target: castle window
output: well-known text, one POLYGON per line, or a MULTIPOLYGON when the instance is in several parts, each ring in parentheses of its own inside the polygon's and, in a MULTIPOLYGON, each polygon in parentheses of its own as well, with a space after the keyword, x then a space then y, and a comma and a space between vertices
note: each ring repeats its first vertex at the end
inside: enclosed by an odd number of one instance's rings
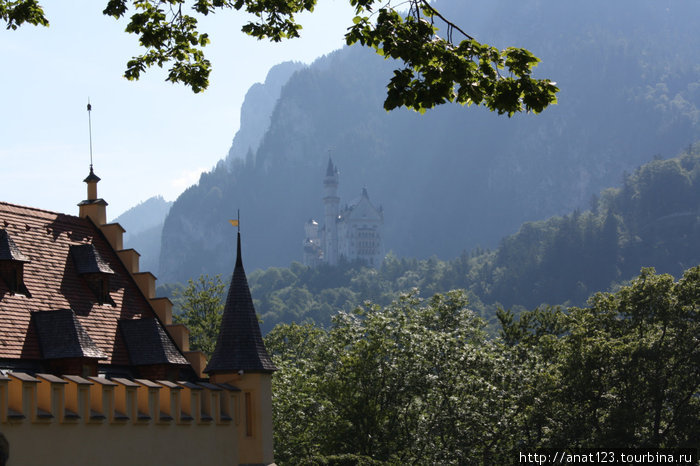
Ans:
POLYGON ((96 344, 81 324, 72 309, 62 309, 58 310, 33 312, 32 317, 37 334, 42 355, 48 371, 56 375, 97 375, 98 360, 107 359, 107 355, 96 344))
POLYGON ((246 432, 246 436, 251 437, 253 436, 253 421, 252 404, 251 393, 246 391, 245 396, 245 412, 246 432))
POLYGON ((17 294, 32 297, 24 283, 24 264, 30 260, 21 253, 5 229, 0 230, 0 231, 0 277, 7 287, 11 294, 17 294))

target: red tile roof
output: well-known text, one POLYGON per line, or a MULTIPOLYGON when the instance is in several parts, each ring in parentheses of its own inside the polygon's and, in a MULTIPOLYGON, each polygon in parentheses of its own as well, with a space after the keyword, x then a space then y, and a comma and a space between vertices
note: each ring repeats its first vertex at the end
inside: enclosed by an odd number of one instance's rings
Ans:
POLYGON ((31 312, 67 309, 72 309, 81 325, 100 350, 107 354, 106 364, 129 365, 129 354, 118 329, 118 319, 154 318, 155 314, 146 298, 135 283, 113 249, 99 229, 88 219, 0 202, 0 229, 4 229, 16 247, 29 261, 24 264, 24 282, 32 297, 10 293, 6 284, 0 278, 0 359, 41 359, 41 353, 35 329, 31 325, 31 312), (79 275, 70 252, 71 245, 92 244, 101 258, 115 273, 109 277, 109 295, 115 305, 109 303, 99 304, 84 277, 79 275))

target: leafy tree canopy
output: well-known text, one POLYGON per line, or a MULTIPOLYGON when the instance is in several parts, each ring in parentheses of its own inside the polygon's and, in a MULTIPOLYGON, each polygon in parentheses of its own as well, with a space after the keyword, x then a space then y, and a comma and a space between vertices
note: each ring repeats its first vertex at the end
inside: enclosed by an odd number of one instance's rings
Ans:
POLYGON ((365 456, 387 464, 514 464, 520 452, 548 448, 665 448, 696 447, 700 439, 700 357, 699 332, 700 266, 687 270, 680 281, 644 268, 636 279, 616 293, 596 293, 585 308, 539 308, 516 317, 510 311, 499 312, 500 338, 489 338, 484 331, 484 323, 469 307, 463 291, 454 291, 422 300, 414 293, 406 294, 385 307, 368 303, 354 311, 338 313, 327 330, 310 324, 278 325, 264 340, 279 370, 273 379, 273 411, 276 457, 279 464, 334 464, 329 459, 341 454, 356 457, 355 465, 365 456))
MULTIPOLYGON (((346 41, 349 45, 357 43, 374 48, 382 56, 403 61, 403 67, 395 71, 389 83, 384 107, 388 110, 403 106, 422 112, 439 104, 454 102, 464 105, 483 105, 493 111, 510 116, 523 111, 538 113, 556 101, 557 86, 548 79, 534 79, 531 72, 540 60, 526 49, 511 47, 501 50, 479 42, 451 22, 425 0, 409 0, 409 14, 402 15, 389 5, 377 0, 348 0, 355 10, 356 15, 346 34, 346 41), (452 38, 455 34, 462 39, 458 42, 452 38)), ((212 63, 204 55, 204 48, 210 41, 207 33, 200 31, 197 18, 225 10, 233 9, 251 14, 256 18, 242 27, 242 31, 254 37, 278 42, 284 39, 299 37, 301 27, 294 15, 313 10, 317 0, 108 0, 103 13, 116 19, 128 17, 126 32, 137 35, 145 52, 128 61, 124 77, 134 81, 151 66, 169 66, 167 81, 184 83, 197 93, 207 88, 212 63)), ((25 23, 48 26, 49 22, 38 0, 0 0, 0 18, 6 22, 8 29, 15 29, 25 23)))
POLYGON ((190 347, 194 350, 200 350, 209 357, 214 353, 224 307, 224 296, 226 289, 226 285, 222 280, 220 274, 213 277, 204 274, 196 280, 190 280, 184 290, 174 289, 174 301, 178 311, 174 316, 175 322, 186 325, 190 332, 190 347))

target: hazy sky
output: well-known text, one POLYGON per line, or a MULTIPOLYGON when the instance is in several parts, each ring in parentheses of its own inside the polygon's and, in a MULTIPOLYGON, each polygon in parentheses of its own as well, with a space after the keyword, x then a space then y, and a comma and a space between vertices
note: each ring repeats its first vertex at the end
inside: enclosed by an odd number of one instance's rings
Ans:
POLYGON ((137 82, 130 82, 122 77, 126 62, 140 50, 135 36, 123 33, 127 21, 117 21, 100 14, 107 0, 42 0, 50 24, 49 28, 24 26, 15 31, 0 30, 0 56, 3 62, 0 84, 2 89, 0 137, 0 200, 64 213, 77 214, 76 204, 87 196, 84 180, 89 170, 88 96, 92 104, 92 136, 95 173, 102 178, 97 193, 109 203, 108 217, 113 218, 137 203, 159 194, 170 200, 199 179, 200 174, 226 155, 239 124, 240 107, 246 92, 253 83, 263 81, 270 67, 287 59, 309 63, 319 56, 343 46, 343 34, 353 17, 347 0, 322 0, 313 14, 302 17, 302 38, 279 44, 256 41, 239 32, 244 17, 238 12, 221 12, 201 23, 213 42, 205 50, 213 65, 209 90, 195 95, 189 88, 165 82, 166 71, 152 68, 137 82))

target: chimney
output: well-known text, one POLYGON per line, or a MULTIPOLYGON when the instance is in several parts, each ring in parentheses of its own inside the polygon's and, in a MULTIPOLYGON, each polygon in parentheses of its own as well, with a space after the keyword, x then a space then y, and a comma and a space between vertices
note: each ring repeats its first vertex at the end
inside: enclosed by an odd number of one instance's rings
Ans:
POLYGON ((87 185, 87 199, 79 203, 79 216, 82 218, 90 217, 91 219, 96 225, 101 226, 106 223, 106 210, 107 202, 97 197, 97 184, 101 179, 94 173, 92 163, 90 166, 90 174, 83 180, 87 185))

